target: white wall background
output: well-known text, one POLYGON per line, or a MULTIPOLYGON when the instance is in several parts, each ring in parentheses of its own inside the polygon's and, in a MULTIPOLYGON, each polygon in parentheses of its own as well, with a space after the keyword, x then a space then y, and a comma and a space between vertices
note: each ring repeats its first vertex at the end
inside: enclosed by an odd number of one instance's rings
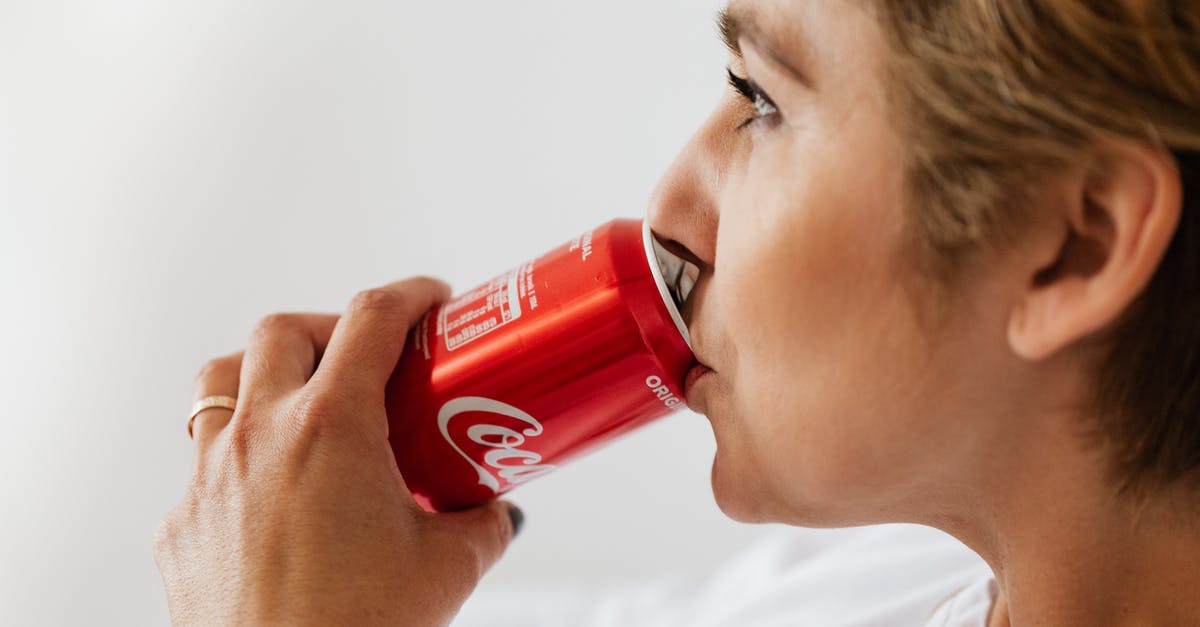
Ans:
MULTIPOLYGON (((359 289, 415 273, 436 273, 463 290, 612 217, 641 215, 657 177, 708 111, 722 88, 724 55, 712 25, 715 0, 645 0, 488 2, 247 0, 0 0, 0 331, 4 332, 0 383, 0 624, 150 625, 167 622, 166 606, 150 545, 158 519, 183 495, 192 450, 184 431, 193 375, 206 358, 239 349, 258 317, 279 310, 337 310, 359 289)), ((682 413, 511 495, 528 514, 525 531, 483 585, 575 581, 602 584, 668 571, 710 567, 762 530, 726 521, 712 503, 707 479, 714 444, 703 417, 682 413)))

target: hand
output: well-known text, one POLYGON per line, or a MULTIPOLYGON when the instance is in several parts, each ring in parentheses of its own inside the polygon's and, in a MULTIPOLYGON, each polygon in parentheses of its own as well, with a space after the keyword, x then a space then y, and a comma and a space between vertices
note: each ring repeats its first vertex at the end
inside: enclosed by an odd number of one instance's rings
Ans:
POLYGON ((408 331, 422 313, 449 295, 446 285, 427 279, 413 279, 357 294, 344 315, 284 314, 270 316, 258 324, 246 352, 211 361, 198 376, 196 396, 225 395, 238 397, 236 412, 214 407, 196 416, 193 430, 196 448, 193 476, 182 503, 168 513, 156 536, 155 558, 164 580, 172 619, 175 624, 416 625, 444 624, 451 619, 487 569, 500 557, 520 521, 520 512, 502 501, 452 514, 429 514, 419 507, 405 487, 388 442, 384 387, 398 360, 408 331))

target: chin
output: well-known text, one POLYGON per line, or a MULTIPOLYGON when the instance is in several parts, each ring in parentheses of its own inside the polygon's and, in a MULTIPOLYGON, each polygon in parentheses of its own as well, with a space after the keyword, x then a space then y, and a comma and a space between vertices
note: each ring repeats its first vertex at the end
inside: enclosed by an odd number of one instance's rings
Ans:
POLYGON ((806 492, 801 485, 780 486, 755 467, 731 463, 728 455, 723 458, 719 448, 711 471, 711 485, 715 502, 724 515, 735 521, 745 523, 778 523, 811 528, 831 528, 900 521, 884 517, 880 518, 864 514, 861 507, 835 496, 839 491, 832 480, 824 489, 806 492))
POLYGON ((780 517, 773 513, 776 507, 769 494, 761 487, 761 482, 747 479, 745 469, 730 469, 723 464, 719 451, 712 466, 711 479, 712 492, 718 508, 730 519, 745 523, 763 523, 779 521, 780 517))

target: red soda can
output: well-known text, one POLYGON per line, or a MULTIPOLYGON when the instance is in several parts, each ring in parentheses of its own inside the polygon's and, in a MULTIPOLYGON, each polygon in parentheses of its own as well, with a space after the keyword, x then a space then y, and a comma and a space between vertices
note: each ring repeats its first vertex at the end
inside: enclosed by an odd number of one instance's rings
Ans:
POLYGON ((608 223, 428 312, 410 333, 404 354, 388 385, 389 439, 405 482, 421 506, 430 511, 450 511, 479 505, 631 430, 684 406, 681 383, 695 361, 680 309, 699 273, 695 266, 665 250, 641 220, 619 219, 608 223))

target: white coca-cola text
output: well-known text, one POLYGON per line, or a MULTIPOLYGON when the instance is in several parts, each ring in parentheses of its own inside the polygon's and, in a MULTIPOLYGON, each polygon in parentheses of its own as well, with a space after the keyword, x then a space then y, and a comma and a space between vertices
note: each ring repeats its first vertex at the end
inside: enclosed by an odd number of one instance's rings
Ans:
POLYGON ((645 384, 667 408, 675 408, 683 402, 674 395, 668 387, 664 385, 660 377, 652 375, 645 379, 645 384))
POLYGON ((557 467, 550 464, 541 464, 542 458, 540 454, 520 448, 528 437, 536 437, 544 432, 540 422, 522 410, 502 402, 483 397, 459 397, 445 403, 438 412, 438 425, 443 438, 479 473, 479 484, 487 486, 497 494, 500 490, 499 478, 513 485, 520 484, 550 472, 557 467), (450 434, 449 422, 457 416, 467 412, 481 412, 509 418, 528 425, 520 431, 500 424, 486 423, 472 424, 465 431, 467 439, 475 444, 490 449, 483 454, 483 462, 487 467, 466 453, 450 434))

